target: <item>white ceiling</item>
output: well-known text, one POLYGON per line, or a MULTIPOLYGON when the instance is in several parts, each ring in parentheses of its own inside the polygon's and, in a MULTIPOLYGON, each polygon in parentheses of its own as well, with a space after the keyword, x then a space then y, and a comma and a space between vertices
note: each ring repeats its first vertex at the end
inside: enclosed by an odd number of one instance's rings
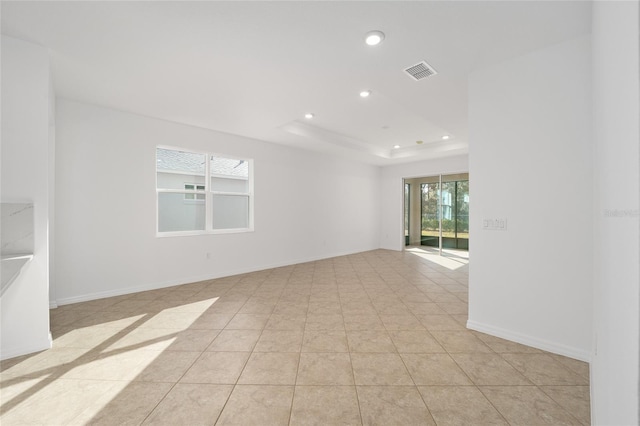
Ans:
POLYGON ((467 153, 467 78, 470 71, 590 32, 590 2, 512 1, 324 2, 1 2, 2 33, 51 48, 55 89, 58 96, 101 105, 135 113, 294 146, 338 154, 373 164, 388 164, 467 153), (411 80, 402 70, 423 60, 433 66, 439 74, 420 81, 411 80), (363 42, 365 32, 381 29, 387 36, 383 43, 373 48, 363 42), (366 88, 373 94, 364 100, 357 95, 366 88), (303 118, 306 111, 316 114, 313 120, 303 118), (447 142, 442 140, 443 134, 452 136, 447 142))

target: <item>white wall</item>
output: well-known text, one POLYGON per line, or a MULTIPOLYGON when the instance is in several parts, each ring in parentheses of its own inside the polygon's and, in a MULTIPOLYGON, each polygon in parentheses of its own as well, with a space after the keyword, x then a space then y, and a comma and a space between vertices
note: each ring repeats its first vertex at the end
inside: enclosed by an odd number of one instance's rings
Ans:
POLYGON ((48 231, 49 227, 49 130, 50 126, 49 103, 50 76, 48 51, 41 47, 2 35, 2 89, 1 196, 2 202, 25 202, 34 204, 34 259, 23 267, 22 272, 5 292, 1 300, 0 357, 3 359, 48 348, 50 348, 48 299, 49 269, 48 231))
POLYGON ((591 351, 592 299, 592 272, 590 263, 593 256, 591 103, 590 38, 586 36, 543 49, 473 73, 469 79, 470 175, 470 249, 469 318, 468 327, 536 347, 588 361, 591 351), (507 219, 507 231, 483 230, 483 219, 507 219))
POLYGON ((59 304, 244 272, 379 248, 379 168, 236 136, 149 118, 61 99, 56 104, 56 292, 59 304), (207 151, 254 159, 255 191, 255 232, 249 233, 156 238, 155 148, 157 144, 207 151))
POLYGON ((412 178, 454 173, 468 172, 468 157, 464 155, 416 162, 383 167, 381 175, 380 190, 381 205, 380 210, 381 219, 380 234, 380 248, 399 251, 404 248, 404 230, 403 199, 404 195, 403 178, 412 178))
POLYGON ((594 327, 596 346, 591 363, 592 421, 598 425, 638 425, 638 416, 639 308, 640 210, 639 125, 640 110, 639 65, 639 8, 637 2, 595 2, 593 8, 593 46, 594 120, 596 183, 595 223, 596 228, 595 251, 594 327))

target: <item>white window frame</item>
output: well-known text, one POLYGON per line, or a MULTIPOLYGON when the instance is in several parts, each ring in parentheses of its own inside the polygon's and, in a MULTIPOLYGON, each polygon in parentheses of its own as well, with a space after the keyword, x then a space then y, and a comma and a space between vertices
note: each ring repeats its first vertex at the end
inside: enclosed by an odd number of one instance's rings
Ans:
POLYGON ((195 191, 198 191, 193 198, 186 197, 193 194, 186 192, 184 194, 184 199, 183 199, 185 203, 204 203, 205 199, 203 198, 201 199, 196 196, 199 195, 205 195, 206 199, 206 187, 205 185, 192 182, 184 182, 185 191, 190 191, 186 186, 193 186, 195 191), (203 189, 198 189, 198 187, 203 187, 203 189))
MULTIPOLYGON (((168 237, 202 235, 239 233, 254 232, 254 163, 253 159, 218 153, 192 150, 179 147, 162 145, 157 145, 154 150, 155 165, 156 207, 156 237, 168 237), (206 157, 205 166, 205 177, 204 192, 201 190, 158 188, 158 184, 157 149, 164 149, 202 155, 206 157), (159 193, 201 194, 205 194, 205 200, 184 200, 187 202, 200 202, 204 201, 205 207, 205 230, 179 231, 159 231, 159 193), (213 195, 227 195, 244 196, 248 197, 248 228, 213 229, 213 195), (242 178, 211 174, 211 157, 218 157, 240 161, 242 160, 248 163, 248 192, 236 192, 214 191, 210 191, 211 177, 221 177, 233 179, 242 179, 242 178)), ((185 184, 193 184, 186 181, 185 184)))

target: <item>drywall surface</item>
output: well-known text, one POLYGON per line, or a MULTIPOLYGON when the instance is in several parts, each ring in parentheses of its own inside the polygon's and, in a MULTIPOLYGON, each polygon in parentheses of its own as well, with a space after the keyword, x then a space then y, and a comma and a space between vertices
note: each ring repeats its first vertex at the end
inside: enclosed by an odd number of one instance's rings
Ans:
POLYGON ((470 133, 469 162, 471 203, 470 208, 470 251, 469 316, 468 327, 532 346, 588 361, 591 351, 592 301, 592 273, 589 259, 593 258, 593 188, 591 121, 591 38, 585 36, 533 52, 473 73, 469 81, 469 119, 470 133))
POLYGON ((32 205, 32 245, 34 257, 22 267, 21 272, 4 292, 0 300, 1 310, 0 354, 3 359, 49 348, 51 344, 49 332, 49 311, 48 307, 49 293, 49 249, 48 245, 49 209, 48 179, 49 173, 49 86, 50 82, 49 65, 49 53, 45 48, 2 35, 2 92, 1 197, 3 203, 24 203, 32 205))
POLYGON ((593 2, 593 100, 595 155, 595 186, 596 190, 595 221, 596 236, 594 246, 594 349, 591 366, 592 422, 597 425, 638 425, 639 348, 640 226, 640 152, 639 148, 640 134, 639 10, 638 2, 593 2))
POLYGON ((379 168, 273 144, 66 100, 60 98, 56 105, 56 292, 58 303, 66 303, 240 273, 379 248, 379 168), (255 216, 255 232, 173 237, 156 237, 156 145, 222 154, 254 160, 255 216))

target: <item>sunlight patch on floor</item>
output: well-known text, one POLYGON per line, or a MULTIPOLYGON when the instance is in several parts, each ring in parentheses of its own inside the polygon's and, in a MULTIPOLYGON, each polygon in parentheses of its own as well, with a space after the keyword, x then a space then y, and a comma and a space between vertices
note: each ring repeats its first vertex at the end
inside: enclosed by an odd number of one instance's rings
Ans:
POLYGON ((405 251, 428 261, 439 265, 453 271, 468 264, 468 251, 452 250, 443 250, 441 256, 437 249, 429 249, 417 247, 407 247, 405 251))

